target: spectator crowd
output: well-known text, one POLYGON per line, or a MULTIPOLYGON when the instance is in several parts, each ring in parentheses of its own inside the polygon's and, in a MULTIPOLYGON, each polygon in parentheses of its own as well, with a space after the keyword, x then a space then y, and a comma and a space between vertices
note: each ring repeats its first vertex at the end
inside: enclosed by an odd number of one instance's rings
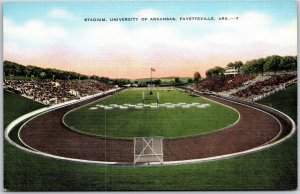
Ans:
POLYGON ((285 74, 281 75, 274 75, 270 77, 270 78, 260 82, 256 82, 255 84, 250 86, 247 88, 237 92, 234 94, 232 95, 244 98, 247 98, 253 95, 260 96, 258 95, 263 95, 263 94, 277 89, 281 87, 285 87, 286 85, 287 84, 292 81, 292 82, 296 80, 297 76, 298 75, 292 74, 285 74))
POLYGON ((254 78, 253 76, 237 75, 233 77, 231 76, 223 76, 207 78, 207 79, 203 81, 198 83, 194 86, 196 90, 201 91, 210 91, 217 92, 228 91, 235 88, 243 86, 245 84, 254 78))
POLYGON ((4 89, 11 92, 16 93, 36 101, 47 105, 56 104, 80 98, 86 96, 91 95, 111 89, 113 86, 94 80, 66 80, 54 81, 48 79, 39 81, 17 80, 4 80, 4 89))

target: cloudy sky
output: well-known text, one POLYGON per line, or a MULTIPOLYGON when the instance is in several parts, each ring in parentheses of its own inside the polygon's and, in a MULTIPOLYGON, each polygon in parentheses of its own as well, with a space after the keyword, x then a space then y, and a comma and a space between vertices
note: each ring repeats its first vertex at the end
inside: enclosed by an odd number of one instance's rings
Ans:
POLYGON ((203 76, 208 68, 218 65, 225 66, 230 62, 238 60, 246 61, 250 59, 272 55, 297 55, 297 19, 296 1, 278 1, 238 1, 226 2, 222 1, 198 2, 193 1, 189 2, 178 1, 174 2, 138 2, 132 1, 104 2, 66 2, 62 3, 56 2, 45 3, 37 2, 8 2, 4 4, 4 60, 14 61, 26 65, 32 65, 74 71, 89 75, 96 75, 114 78, 138 78, 149 77, 151 67, 157 69, 153 77, 178 76, 192 76, 195 71, 199 71, 203 76), (176 17, 177 21, 150 21, 124 22, 110 22, 109 18, 126 18, 176 17), (180 21, 179 17, 215 17, 215 21, 180 21), (107 22, 85 22, 84 18, 107 18, 107 22), (238 18, 237 20, 219 21, 218 17, 238 18))

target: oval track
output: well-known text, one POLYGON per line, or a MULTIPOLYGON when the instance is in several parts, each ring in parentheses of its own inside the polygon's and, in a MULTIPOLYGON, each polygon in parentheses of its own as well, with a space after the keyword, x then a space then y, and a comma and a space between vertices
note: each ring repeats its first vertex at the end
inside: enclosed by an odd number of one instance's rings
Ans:
MULTIPOLYGON (((75 104, 57 109, 47 113, 38 116, 31 120, 24 126, 20 132, 20 138, 25 144, 38 151, 62 157, 96 161, 119 162, 133 162, 133 140, 121 140, 89 136, 77 133, 67 128, 62 121, 64 114, 71 110, 96 100, 103 96, 100 96, 75 104)), ((235 108, 240 114, 240 121, 235 125, 224 130, 193 137, 173 139, 166 139, 163 144, 164 150, 164 161, 172 161, 198 159, 235 153, 251 149, 260 146, 276 139, 281 130, 280 123, 272 116, 260 110, 244 105, 218 98, 212 96, 204 95, 207 98, 235 108)))

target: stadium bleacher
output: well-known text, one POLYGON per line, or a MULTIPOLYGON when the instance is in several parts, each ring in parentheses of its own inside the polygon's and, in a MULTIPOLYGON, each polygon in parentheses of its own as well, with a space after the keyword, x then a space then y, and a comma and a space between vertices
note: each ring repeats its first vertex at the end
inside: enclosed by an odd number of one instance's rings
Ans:
POLYGON ((252 85, 245 89, 237 92, 234 94, 232 95, 244 98, 247 98, 253 95, 262 95, 265 93, 275 90, 280 87, 281 87, 281 84, 285 84, 285 83, 295 79, 296 77, 297 79, 297 75, 285 74, 281 75, 275 75, 268 79, 264 81, 255 83, 256 84, 252 85))
POLYGON ((195 89, 199 91, 203 91, 207 90, 209 91, 218 92, 227 91, 241 86, 245 83, 253 79, 255 77, 251 76, 237 75, 233 77, 231 76, 226 76, 214 77, 206 79, 206 80, 195 85, 195 89))
POLYGON ((104 91, 111 89, 113 86, 94 80, 69 80, 65 81, 61 80, 57 81, 47 80, 36 81, 20 80, 4 80, 4 89, 11 92, 16 93, 36 101, 47 105, 56 104, 80 98, 86 96, 95 94, 104 91))
POLYGON ((266 76, 260 76, 259 80, 258 77, 240 75, 233 77, 228 77, 222 76, 209 78, 197 84, 193 88, 194 90, 202 92, 213 93, 216 95, 224 96, 234 98, 240 98, 246 100, 254 100, 260 99, 272 93, 279 91, 283 89, 288 85, 297 82, 297 73, 281 73, 276 75, 269 74, 266 76))

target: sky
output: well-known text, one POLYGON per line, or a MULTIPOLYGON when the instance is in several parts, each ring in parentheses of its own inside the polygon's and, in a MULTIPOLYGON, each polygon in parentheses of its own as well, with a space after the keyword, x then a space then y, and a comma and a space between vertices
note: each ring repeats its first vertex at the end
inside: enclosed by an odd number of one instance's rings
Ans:
POLYGON ((95 75, 113 78, 128 78, 133 79, 150 77, 150 68, 154 68, 153 77, 166 77, 171 76, 192 77, 195 71, 199 71, 203 77, 207 69, 216 66, 225 67, 228 63, 240 60, 244 62, 252 59, 274 55, 297 55, 297 6, 296 1, 286 1, 274 0, 272 1, 153 1, 127 1, 73 2, 5 2, 3 7, 4 55, 4 60, 9 60, 25 65, 29 65, 73 71, 88 75, 95 75), (182 21, 179 17, 214 17, 215 20, 182 21), (110 21, 110 18, 138 18, 138 21, 110 21), (166 18, 176 18, 176 21, 150 21, 150 18, 166 18), (90 22, 84 21, 85 18, 106 18, 106 21, 90 22), (218 20, 219 17, 238 18, 229 20, 218 20), (142 22, 141 18, 149 18, 142 22))

